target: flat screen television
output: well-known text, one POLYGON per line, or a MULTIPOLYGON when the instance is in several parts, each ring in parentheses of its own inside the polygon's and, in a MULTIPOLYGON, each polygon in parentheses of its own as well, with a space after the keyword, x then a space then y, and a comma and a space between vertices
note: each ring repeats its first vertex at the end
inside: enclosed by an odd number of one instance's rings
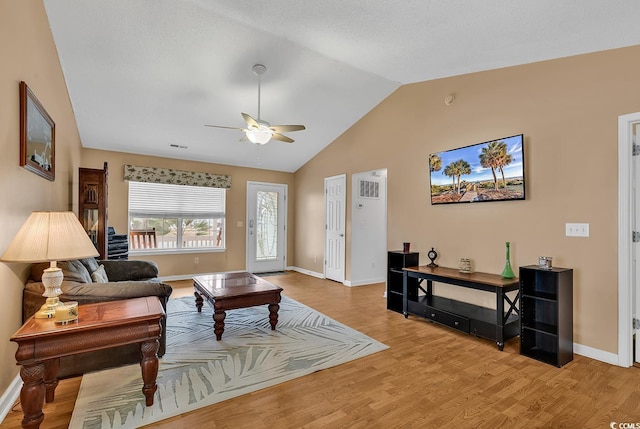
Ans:
POLYGON ((525 200, 525 187, 523 135, 519 134, 494 140, 436 153, 429 154, 429 164, 431 204, 446 204, 514 200, 525 200))

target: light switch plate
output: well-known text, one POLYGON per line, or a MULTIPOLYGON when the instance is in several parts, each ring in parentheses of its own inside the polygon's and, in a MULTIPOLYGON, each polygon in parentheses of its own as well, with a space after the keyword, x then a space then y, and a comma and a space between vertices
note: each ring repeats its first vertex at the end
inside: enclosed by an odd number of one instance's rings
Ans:
POLYGON ((589 223, 566 223, 566 236, 575 237, 589 237, 589 223))

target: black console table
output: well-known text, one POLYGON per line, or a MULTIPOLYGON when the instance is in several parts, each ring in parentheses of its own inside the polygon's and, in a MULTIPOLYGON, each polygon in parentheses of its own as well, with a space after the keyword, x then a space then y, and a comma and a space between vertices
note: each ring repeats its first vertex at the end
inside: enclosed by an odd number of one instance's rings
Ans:
POLYGON ((499 349, 503 350, 505 341, 517 336, 520 330, 519 321, 519 282, 517 278, 505 279, 499 275, 486 273, 462 273, 457 269, 442 267, 415 266, 403 269, 403 313, 406 319, 411 314, 423 317, 435 322, 464 332, 495 341, 499 349), (464 302, 433 295, 432 281, 494 293, 496 297, 496 310, 464 302), (506 293, 517 290, 516 296, 512 300, 506 293), (426 279, 426 289, 421 286, 426 279), (419 294, 417 289, 421 290, 425 294, 419 294))

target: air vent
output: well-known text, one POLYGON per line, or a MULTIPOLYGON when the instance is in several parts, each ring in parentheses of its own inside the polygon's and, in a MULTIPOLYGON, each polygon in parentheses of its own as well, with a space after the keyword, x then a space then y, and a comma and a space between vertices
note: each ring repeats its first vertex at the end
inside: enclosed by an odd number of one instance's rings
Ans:
POLYGON ((375 181, 367 180, 360 180, 360 189, 359 196, 362 198, 379 199, 379 182, 375 181))

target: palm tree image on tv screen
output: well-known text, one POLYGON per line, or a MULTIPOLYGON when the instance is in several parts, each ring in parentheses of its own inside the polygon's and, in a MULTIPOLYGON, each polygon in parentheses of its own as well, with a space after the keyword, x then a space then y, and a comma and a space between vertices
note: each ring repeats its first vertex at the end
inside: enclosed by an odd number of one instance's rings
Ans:
POLYGON ((429 166, 431 201, 432 204, 439 204, 518 200, 525 199, 524 153, 523 146, 523 134, 513 136, 436 153, 429 155, 429 166))

